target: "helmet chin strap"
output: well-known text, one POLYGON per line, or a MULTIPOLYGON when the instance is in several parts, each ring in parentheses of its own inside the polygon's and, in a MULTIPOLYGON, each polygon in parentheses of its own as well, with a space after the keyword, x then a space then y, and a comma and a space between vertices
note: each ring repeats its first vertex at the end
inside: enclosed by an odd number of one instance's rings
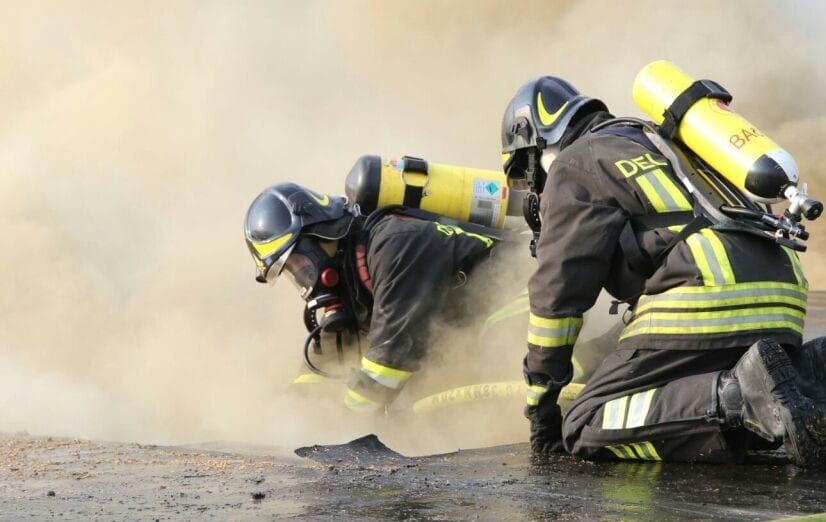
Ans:
POLYGON ((542 168, 546 174, 549 170, 552 163, 557 156, 558 152, 555 147, 548 147, 541 151, 541 156, 540 163, 542 168))

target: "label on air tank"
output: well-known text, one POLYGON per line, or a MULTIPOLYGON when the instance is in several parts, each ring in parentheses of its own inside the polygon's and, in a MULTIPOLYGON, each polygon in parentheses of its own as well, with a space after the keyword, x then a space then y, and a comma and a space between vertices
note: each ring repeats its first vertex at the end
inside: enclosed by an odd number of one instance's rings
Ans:
POLYGON ((471 222, 490 227, 496 227, 500 212, 500 204, 502 186, 498 183, 493 181, 482 179, 475 179, 473 185, 473 190, 470 215, 469 219, 471 222))

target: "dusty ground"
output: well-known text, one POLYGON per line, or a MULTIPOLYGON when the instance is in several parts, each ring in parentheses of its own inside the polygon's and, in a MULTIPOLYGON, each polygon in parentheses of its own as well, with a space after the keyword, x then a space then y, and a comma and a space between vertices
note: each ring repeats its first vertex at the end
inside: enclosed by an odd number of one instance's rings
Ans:
MULTIPOLYGON (((725 466, 648 463, 589 463, 565 456, 555 456, 543 462, 531 462, 527 445, 511 445, 418 458, 403 457, 370 436, 342 446, 300 448, 295 455, 291 448, 254 447, 223 444, 195 447, 168 447, 0 434, 0 520, 47 519, 100 520, 237 520, 283 518, 338 519, 480 519, 484 520, 543 519, 601 519, 610 520, 719 519, 764 520, 826 512, 826 472, 803 471, 787 464, 777 455, 762 455, 759 464, 725 466)), ((826 334, 826 292, 812 293, 806 338, 826 334)))
POLYGON ((371 437, 338 447, 309 447, 298 451, 307 458, 300 458, 275 448, 245 448, 239 451, 153 446, 6 435, 0 441, 0 520, 44 519, 235 520, 283 518, 337 519, 453 519, 514 520, 557 518, 625 520, 710 519, 764 520, 826 512, 826 473, 801 471, 769 455, 762 464, 738 466, 668 465, 653 463, 587 463, 563 455, 542 462, 530 462, 526 445, 514 445, 411 459, 393 452, 371 437))

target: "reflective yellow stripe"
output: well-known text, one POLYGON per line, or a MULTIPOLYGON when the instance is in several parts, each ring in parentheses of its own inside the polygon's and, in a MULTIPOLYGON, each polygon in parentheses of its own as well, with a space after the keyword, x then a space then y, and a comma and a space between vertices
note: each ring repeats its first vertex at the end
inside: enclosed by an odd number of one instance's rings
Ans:
POLYGON ((361 361, 361 370, 371 378, 384 386, 394 389, 400 389, 413 374, 413 372, 395 369, 371 361, 364 356, 361 361))
POLYGON ((635 315, 640 316, 650 309, 696 309, 730 307, 741 305, 774 304, 786 304, 806 310, 807 292, 806 288, 791 283, 769 282, 755 282, 713 287, 706 287, 702 286, 692 287, 685 286, 677 287, 655 295, 642 295, 635 310, 635 315))
POLYGON ((534 345, 545 348, 553 348, 571 345, 575 343, 580 331, 582 327, 582 317, 550 318, 543 318, 532 313, 529 317, 528 342, 534 345))
POLYGON ((633 450, 629 446, 625 445, 619 445, 615 446, 606 446, 606 448, 613 452, 618 458, 628 460, 628 459, 639 460, 639 458, 633 450))
POLYGON ((647 198, 651 203, 657 213, 661 213, 685 210, 691 210, 692 206, 670 178, 660 168, 647 172, 635 178, 635 180, 640 187, 647 198))
POLYGON ((618 448, 614 446, 605 446, 605 448, 611 451, 617 458, 621 459, 625 459, 627 458, 623 452, 618 448))
POLYGON ((734 275, 724 247, 716 233, 708 228, 689 236, 686 240, 700 272, 705 286, 721 286, 735 283, 734 275))
POLYGON ((504 165, 510 159, 511 155, 511 153, 503 153, 501 154, 502 164, 504 165))
POLYGON ((643 426, 651 404, 656 388, 642 392, 639 392, 632 395, 620 397, 606 402, 603 408, 603 414, 602 429, 625 429, 643 426))
POLYGON ((604 446, 616 456, 621 459, 628 460, 641 460, 660 461, 662 460, 652 443, 648 441, 633 443, 629 445, 604 446))
POLYGON ((253 247, 261 258, 265 258, 277 250, 292 238, 292 233, 288 233, 278 238, 264 242, 252 242, 253 247))
POLYGON ((625 396, 609 401, 603 406, 603 416, 602 429, 622 429, 625 421, 628 400, 628 396, 625 396))
POLYGON ((560 106, 556 112, 552 113, 548 112, 543 102, 541 91, 537 95, 537 110, 542 124, 546 127, 552 125, 561 114, 565 108, 569 105, 569 101, 567 101, 560 106))
POLYGON ((547 392, 548 388, 546 386, 536 385, 532 385, 527 387, 527 404, 530 406, 534 406, 538 405, 539 401, 543 395, 547 392))
POLYGON ((656 389, 652 389, 632 395, 629 403, 627 420, 624 427, 627 428, 633 428, 645 425, 645 421, 656 389))
POLYGON ((675 203, 675 210, 680 211, 686 211, 694 209, 692 205, 681 191, 673 180, 661 169, 655 169, 654 175, 675 203))
POLYGON ((734 274, 727 253, 723 244, 719 237, 713 230, 707 228, 699 231, 708 241, 711 246, 717 264, 722 275, 722 280, 724 285, 728 285, 736 283, 734 274))
MULTIPOLYGON (((704 237, 697 234, 693 234, 684 241, 689 247, 702 279, 706 286, 715 286, 715 281, 714 274, 704 247, 706 241, 704 237)), ((708 250, 711 250, 709 245, 708 250)))
POLYGON ((621 340, 637 335, 646 334, 716 334, 769 329, 790 329, 802 335, 804 326, 805 312, 788 307, 759 307, 755 308, 716 311, 710 312, 650 312, 634 320, 626 327, 621 336, 621 340))
POLYGON ((786 253, 789 258, 791 265, 793 271, 797 282, 800 287, 808 288, 808 282, 805 277, 799 257, 796 252, 791 249, 787 247, 782 247, 786 253))
POLYGON ((457 235, 461 235, 463 234, 481 241, 489 248, 495 243, 491 238, 479 234, 468 232, 457 226, 453 225, 447 225, 437 222, 433 222, 438 231, 448 236, 457 235))
POLYGON ((377 412, 383 409, 383 405, 368 398, 358 393, 351 389, 348 389, 348 391, 344 398, 345 406, 352 411, 361 412, 377 412))
POLYGON ((641 459, 646 460, 661 461, 662 460, 651 442, 647 441, 637 443, 632 443, 631 446, 635 449, 636 453, 641 459))

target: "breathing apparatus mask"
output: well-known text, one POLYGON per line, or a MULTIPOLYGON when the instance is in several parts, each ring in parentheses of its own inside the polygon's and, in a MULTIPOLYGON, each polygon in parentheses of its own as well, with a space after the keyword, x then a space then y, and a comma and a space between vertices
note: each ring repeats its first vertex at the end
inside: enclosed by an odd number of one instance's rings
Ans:
POLYGON ((354 332, 358 329, 353 316, 347 305, 348 300, 341 272, 343 267, 344 252, 338 249, 337 243, 323 242, 311 235, 300 238, 284 263, 284 272, 306 302, 303 314, 303 320, 308 333, 304 346, 303 355, 305 364, 312 372, 328 377, 336 377, 319 369, 310 359, 310 346, 316 355, 323 355, 321 339, 322 333, 335 335, 336 352, 340 363, 342 361, 344 349, 343 336, 347 331, 354 332))
POLYGON ((357 331, 355 315, 349 308, 348 284, 342 274, 345 258, 344 249, 337 248, 341 241, 346 241, 357 212, 347 208, 346 199, 319 194, 292 183, 284 183, 268 188, 254 200, 247 213, 245 224, 245 238, 257 268, 256 281, 272 284, 285 272, 306 303, 302 318, 309 334, 304 346, 304 361, 312 371, 327 376, 309 361, 309 347, 312 342, 315 353, 321 354, 321 332, 336 334, 337 351, 342 352, 342 335, 346 330, 357 331))
POLYGON ((351 326, 351 318, 342 295, 341 280, 341 269, 343 253, 339 251, 331 254, 322 246, 317 238, 310 236, 300 237, 285 262, 284 269, 288 279, 293 283, 306 303, 304 316, 306 325, 309 331, 317 329, 330 333, 340 332, 351 326), (320 320, 316 319, 318 310, 324 310, 320 320))

